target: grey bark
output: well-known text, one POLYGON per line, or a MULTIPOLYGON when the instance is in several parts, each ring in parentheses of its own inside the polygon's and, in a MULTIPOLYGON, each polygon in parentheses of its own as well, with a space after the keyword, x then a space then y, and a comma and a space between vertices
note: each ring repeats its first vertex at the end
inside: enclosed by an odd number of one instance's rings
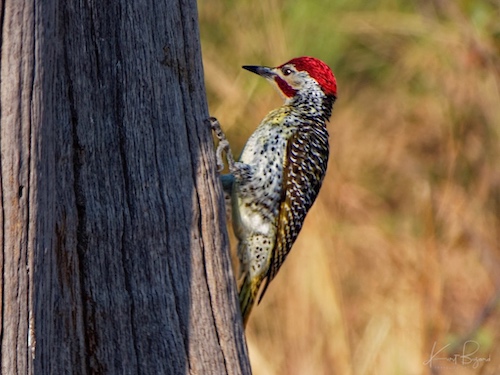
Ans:
POLYGON ((208 117, 203 80, 195 0, 136 1, 6 0, 0 2, 1 39, 0 124, 0 262, 1 288, 0 357, 2 374, 250 374, 230 261, 220 185, 217 179, 210 128, 202 122, 208 117))

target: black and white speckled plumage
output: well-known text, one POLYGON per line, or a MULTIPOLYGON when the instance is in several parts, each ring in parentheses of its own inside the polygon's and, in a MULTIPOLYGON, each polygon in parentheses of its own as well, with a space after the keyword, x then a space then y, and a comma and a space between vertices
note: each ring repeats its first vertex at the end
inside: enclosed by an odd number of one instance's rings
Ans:
POLYGON ((267 115, 246 143, 239 160, 230 169, 233 179, 231 193, 233 228, 239 241, 238 252, 241 273, 244 277, 240 292, 240 302, 243 316, 246 323, 263 280, 267 280, 260 299, 281 267, 300 231, 307 213, 317 197, 326 171, 329 153, 328 136, 326 122, 330 118, 333 104, 336 98, 336 84, 334 76, 325 64, 316 59, 311 64, 327 71, 307 71, 307 58, 300 58, 276 68, 245 67, 275 83, 285 97, 285 103, 267 115), (318 77, 322 87, 314 77, 318 77))

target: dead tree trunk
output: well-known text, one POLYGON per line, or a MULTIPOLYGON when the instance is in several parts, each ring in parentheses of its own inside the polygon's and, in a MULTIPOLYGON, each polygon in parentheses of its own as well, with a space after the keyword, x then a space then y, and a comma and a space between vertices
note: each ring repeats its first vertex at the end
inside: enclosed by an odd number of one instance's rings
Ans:
POLYGON ((4 0, 0 2, 1 37, 0 158, 0 261, 1 287, 0 357, 2 374, 250 374, 229 257, 220 190, 215 172, 211 131, 202 121, 208 116, 205 99, 195 0, 133 1, 4 0))

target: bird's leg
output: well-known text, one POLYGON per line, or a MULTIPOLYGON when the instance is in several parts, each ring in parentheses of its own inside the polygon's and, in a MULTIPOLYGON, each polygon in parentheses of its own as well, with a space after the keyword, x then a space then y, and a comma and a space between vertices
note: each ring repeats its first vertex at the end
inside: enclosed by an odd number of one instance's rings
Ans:
POLYGON ((222 153, 225 152, 228 163, 229 170, 234 169, 234 164, 235 164, 230 145, 222 129, 218 120, 214 117, 211 117, 207 120, 210 124, 211 128, 214 132, 219 142, 216 152, 216 158, 217 168, 219 172, 224 168, 224 163, 222 153))
MULTIPOLYGON (((230 166, 234 165, 234 160, 230 146, 223 131, 222 130, 220 124, 216 118, 210 117, 207 121, 209 122, 212 130, 214 131, 219 142, 216 152, 216 160, 218 173, 224 168, 224 163, 222 153, 225 152, 230 166)), ((219 176, 222 183, 226 212, 226 220, 231 220, 232 214, 231 198, 235 177, 231 174, 226 174, 219 176)))
POLYGON ((219 121, 215 117, 210 117, 208 121, 218 140, 219 140, 219 144, 216 151, 216 157, 217 167, 219 172, 224 168, 224 164, 223 160, 222 153, 225 152, 228 163, 228 167, 230 172, 238 181, 244 181, 250 178, 251 172, 251 167, 244 163, 239 162, 235 162, 229 143, 224 133, 221 128, 219 121))

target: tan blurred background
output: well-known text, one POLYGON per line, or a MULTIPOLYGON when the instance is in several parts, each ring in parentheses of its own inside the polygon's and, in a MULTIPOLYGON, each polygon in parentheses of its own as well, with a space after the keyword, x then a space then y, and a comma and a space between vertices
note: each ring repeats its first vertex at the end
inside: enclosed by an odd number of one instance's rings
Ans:
POLYGON ((280 96, 262 79, 241 69, 241 65, 278 65, 294 57, 310 54, 328 63, 338 79, 338 97, 329 126, 331 153, 327 176, 318 198, 289 257, 269 289, 263 302, 253 311, 246 333, 254 375, 359 374, 500 374, 500 1, 469 0, 409 1, 258 0, 198 0, 206 84, 211 114, 220 120, 237 155, 266 112, 281 104, 280 96))

